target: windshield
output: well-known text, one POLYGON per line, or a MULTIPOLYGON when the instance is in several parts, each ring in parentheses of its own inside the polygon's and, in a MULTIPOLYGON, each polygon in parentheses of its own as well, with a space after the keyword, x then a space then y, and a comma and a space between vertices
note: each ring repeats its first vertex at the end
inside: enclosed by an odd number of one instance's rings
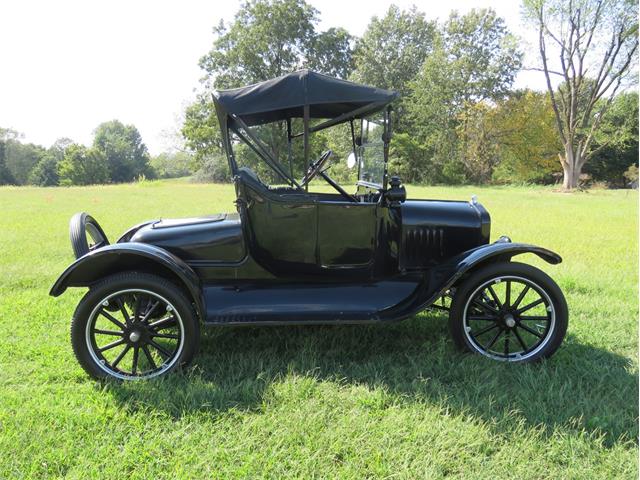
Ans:
POLYGON ((384 145, 383 140, 384 126, 381 120, 365 119, 362 125, 362 140, 361 144, 358 148, 359 170, 359 180, 365 182, 371 183, 382 186, 385 168, 384 157, 384 145))

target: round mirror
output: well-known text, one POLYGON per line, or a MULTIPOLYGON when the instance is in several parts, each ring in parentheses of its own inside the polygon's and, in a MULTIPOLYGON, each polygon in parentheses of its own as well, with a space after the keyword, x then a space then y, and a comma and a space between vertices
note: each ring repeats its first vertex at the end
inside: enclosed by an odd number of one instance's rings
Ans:
POLYGON ((356 157, 354 152, 352 152, 348 155, 347 160, 347 165, 349 169, 351 169, 355 167, 356 163, 356 157))

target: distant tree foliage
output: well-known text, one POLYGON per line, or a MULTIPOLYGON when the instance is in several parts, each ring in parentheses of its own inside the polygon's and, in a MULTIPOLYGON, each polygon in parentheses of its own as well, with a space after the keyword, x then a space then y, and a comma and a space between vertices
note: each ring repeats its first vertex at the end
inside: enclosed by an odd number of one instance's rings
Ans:
POLYGON ((460 183, 467 181, 476 182, 488 181, 497 162, 491 137, 486 137, 478 122, 482 122, 485 101, 499 101, 508 93, 521 63, 522 52, 517 48, 515 38, 508 31, 503 20, 490 9, 474 9, 465 15, 452 13, 442 26, 436 39, 433 52, 426 60, 410 85, 411 89, 410 99, 407 103, 410 121, 406 131, 412 131, 425 148, 433 166, 433 182, 460 183))
POLYGON ((57 158, 50 153, 44 154, 44 156, 32 170, 29 176, 28 183, 32 185, 43 186, 55 186, 59 184, 59 179, 58 168, 59 162, 57 158))
POLYGON ((0 185, 10 185, 16 183, 15 179, 10 171, 7 166, 6 161, 7 142, 11 136, 11 130, 7 129, 0 128, 0 185))
POLYGON ((150 162, 150 166, 153 170, 158 178, 172 178, 185 177, 191 175, 191 165, 193 160, 191 155, 186 152, 179 151, 177 152, 165 152, 151 158, 150 162))
POLYGON ((125 125, 116 119, 101 124, 95 129, 93 147, 104 155, 108 163, 109 179, 115 183, 132 181, 141 176, 152 176, 152 171, 149 166, 149 154, 140 134, 134 125, 125 125))
POLYGON ((639 113, 637 92, 624 92, 616 97, 602 119, 601 126, 593 142, 593 152, 584 167, 584 172, 590 175, 594 181, 607 182, 612 186, 621 187, 625 186, 628 180, 624 173, 638 161, 639 144, 638 139, 638 119, 639 113))
POLYGON ((6 166, 11 174, 16 184, 21 185, 27 184, 30 173, 34 167, 38 164, 47 151, 41 146, 30 143, 22 143, 16 138, 10 138, 5 142, 4 153, 6 166))
MULTIPOLYGON (((514 81, 522 66, 523 53, 517 40, 492 8, 477 8, 462 14, 454 11, 442 21, 431 21, 417 8, 402 9, 392 4, 382 16, 372 17, 361 39, 352 36, 343 28, 318 29, 320 12, 305 0, 249 0, 242 3, 231 22, 216 25, 211 49, 199 60, 204 74, 201 91, 186 109, 180 127, 184 151, 173 150, 151 157, 137 128, 114 119, 97 126, 91 149, 63 137, 47 148, 22 141, 21 133, 0 127, 0 184, 66 185, 127 182, 142 178, 175 178, 189 175, 198 182, 225 182, 231 180, 211 93, 213 89, 232 88, 265 80, 304 68, 399 92, 402 97, 393 104, 393 138, 391 143, 389 170, 409 183, 481 184, 490 183, 556 183, 562 178, 565 189, 590 181, 615 187, 637 186, 638 136, 638 95, 636 89, 638 49, 637 3, 627 0, 523 0, 523 15, 537 30, 541 64, 538 69, 547 81, 547 91, 513 90, 514 81)), ((342 183, 354 183, 357 169, 348 169, 346 160, 353 148, 348 123, 310 135, 310 158, 315 158, 328 148, 334 152, 330 174, 342 183)), ((305 170, 302 138, 287 146, 285 122, 252 127, 252 131, 293 176, 300 180, 305 170)), ((283 181, 241 141, 231 138, 237 164, 251 167, 265 182, 277 184, 283 181)), ((302 119, 291 119, 294 134, 302 130, 302 119)))
MULTIPOLYGON (((221 89, 241 86, 269 79, 303 68, 308 68, 331 75, 346 78, 353 71, 352 46, 353 40, 346 30, 339 28, 331 28, 323 32, 317 30, 318 11, 303 0, 256 0, 243 3, 230 24, 221 23, 214 29, 215 37, 212 48, 199 62, 205 73, 204 81, 205 91, 186 111, 183 133, 187 147, 193 150, 197 169, 223 153, 218 130, 218 125, 209 90, 213 88, 221 89)), ((286 143, 282 135, 283 127, 276 124, 257 128, 256 133, 281 160, 286 156, 286 143)), ((252 151, 240 147, 236 153, 239 163, 255 164, 252 151)), ((295 156, 296 169, 302 169, 301 156, 295 156)))
POLYGON ((382 88, 398 91, 402 96, 396 111, 396 123, 401 123, 404 104, 411 90, 409 84, 416 76, 424 62, 432 52, 437 34, 437 24, 426 19, 426 15, 413 7, 409 10, 400 10, 396 5, 391 5, 383 18, 373 17, 362 37, 358 40, 354 55, 355 70, 352 76, 354 80, 382 88))
POLYGON ((557 135, 554 116, 548 94, 529 90, 520 90, 511 93, 497 104, 489 113, 486 121, 487 127, 492 129, 500 162, 494 169, 492 180, 501 183, 513 182, 522 183, 549 183, 554 181, 554 173, 558 172, 557 155, 561 148, 561 144, 557 135))
POLYGON ((68 147, 64 157, 58 166, 59 184, 64 186, 79 185, 102 184, 108 183, 110 179, 107 158, 103 152, 95 148, 86 148, 85 146, 75 144, 68 147))

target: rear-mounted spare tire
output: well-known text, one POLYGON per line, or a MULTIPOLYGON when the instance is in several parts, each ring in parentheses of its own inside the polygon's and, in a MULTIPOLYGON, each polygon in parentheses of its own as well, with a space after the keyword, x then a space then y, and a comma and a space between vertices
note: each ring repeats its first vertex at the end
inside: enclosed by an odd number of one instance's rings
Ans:
POLYGON ((74 215, 70 221, 70 238, 74 254, 77 259, 96 249, 109 244, 109 242, 106 235, 96 220, 85 212, 81 212, 74 215))

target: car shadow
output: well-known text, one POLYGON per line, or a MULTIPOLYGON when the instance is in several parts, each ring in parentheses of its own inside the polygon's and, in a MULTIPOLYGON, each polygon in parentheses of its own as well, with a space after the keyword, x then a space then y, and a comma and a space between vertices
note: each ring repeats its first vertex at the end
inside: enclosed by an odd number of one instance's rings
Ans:
POLYGON ((153 409, 178 418, 193 412, 207 412, 213 416, 231 409, 259 409, 271 387, 291 375, 308 377, 315 380, 382 388, 397 402, 420 402, 441 407, 451 414, 471 415, 507 434, 518 426, 518 419, 522 419, 528 427, 539 427, 546 436, 558 431, 585 432, 603 436, 604 444, 610 446, 620 441, 637 442, 637 404, 638 378, 629 359, 594 346, 580 344, 571 334, 551 360, 531 365, 511 365, 456 351, 448 335, 443 316, 423 315, 410 320, 395 324, 364 326, 230 328, 204 329, 199 353, 192 368, 183 373, 148 382, 108 383, 106 389, 128 410, 153 409))

